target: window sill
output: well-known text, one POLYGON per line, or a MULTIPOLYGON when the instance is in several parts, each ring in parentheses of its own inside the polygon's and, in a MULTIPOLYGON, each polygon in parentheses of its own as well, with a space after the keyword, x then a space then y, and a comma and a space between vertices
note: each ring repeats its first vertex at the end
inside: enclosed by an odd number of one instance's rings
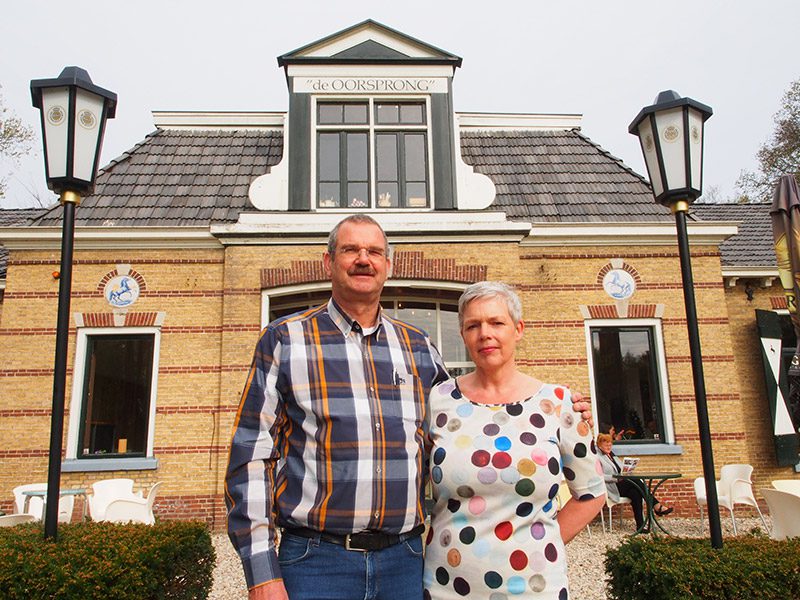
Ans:
POLYGON ((681 446, 676 444, 655 443, 651 444, 615 444, 612 451, 619 456, 638 456, 661 455, 678 455, 683 453, 681 446))
POLYGON ((62 461, 61 472, 90 472, 113 471, 154 470, 158 468, 158 459, 153 457, 138 457, 136 458, 117 458, 95 459, 67 459, 62 461))

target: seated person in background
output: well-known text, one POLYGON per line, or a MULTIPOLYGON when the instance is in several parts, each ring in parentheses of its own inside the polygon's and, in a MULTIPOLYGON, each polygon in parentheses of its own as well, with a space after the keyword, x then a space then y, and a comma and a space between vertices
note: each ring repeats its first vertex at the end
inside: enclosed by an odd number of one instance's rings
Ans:
MULTIPOLYGON (((622 473, 622 467, 612 450, 613 440, 610 434, 601 433, 597 437, 596 445, 599 451, 600 462, 603 469, 608 498, 617 503, 622 496, 631 499, 631 508, 633 512, 637 530, 643 526, 643 499, 641 490, 632 481, 615 479, 615 475, 622 473)), ((672 507, 666 508, 654 497, 654 512, 659 516, 667 515, 673 511, 672 507)))

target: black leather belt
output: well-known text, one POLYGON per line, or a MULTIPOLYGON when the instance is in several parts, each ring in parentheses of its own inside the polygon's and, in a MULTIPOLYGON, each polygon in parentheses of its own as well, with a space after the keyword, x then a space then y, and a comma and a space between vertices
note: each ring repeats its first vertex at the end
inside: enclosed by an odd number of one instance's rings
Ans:
POLYGON ((368 551, 381 550, 422 534, 426 526, 421 524, 407 532, 399 534, 389 534, 377 531, 366 531, 349 534, 338 534, 317 531, 312 529, 301 527, 284 527, 283 531, 291 535, 308 538, 317 538, 321 540, 343 546, 348 550, 359 551, 368 551))

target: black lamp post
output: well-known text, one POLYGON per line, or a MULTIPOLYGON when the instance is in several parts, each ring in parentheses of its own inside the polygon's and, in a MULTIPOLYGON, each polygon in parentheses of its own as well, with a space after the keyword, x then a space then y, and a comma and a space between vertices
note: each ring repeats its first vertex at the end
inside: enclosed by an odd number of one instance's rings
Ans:
POLYGON ((60 195, 60 202, 64 208, 60 268, 58 308, 48 473, 44 537, 56 539, 57 530, 65 393, 72 269, 75 208, 82 196, 92 192, 97 171, 106 120, 115 116, 117 97, 115 93, 95 86, 86 70, 76 67, 66 67, 56 79, 31 80, 32 105, 40 110, 48 188, 60 195))
POLYGON ((675 215, 695 396, 712 547, 723 548, 717 491, 703 370, 686 221, 687 208, 702 194, 703 141, 704 123, 712 114, 712 108, 688 98, 681 98, 674 90, 660 92, 653 104, 642 109, 629 127, 629 132, 639 137, 648 173, 656 202, 670 208, 675 215))

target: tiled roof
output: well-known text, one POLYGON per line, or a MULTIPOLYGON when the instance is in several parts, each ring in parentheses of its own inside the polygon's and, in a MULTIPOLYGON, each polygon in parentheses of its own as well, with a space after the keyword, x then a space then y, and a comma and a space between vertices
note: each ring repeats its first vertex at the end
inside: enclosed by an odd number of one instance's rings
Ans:
POLYGON ((692 207, 693 215, 703 221, 734 221, 739 223, 738 234, 721 243, 722 262, 723 266, 776 267, 776 262, 773 241, 770 213, 771 203, 715 204, 696 203, 692 207))
MULTIPOLYGON (((277 130, 158 130, 139 145, 109 165, 98 177, 95 193, 85 198, 76 212, 76 225, 157 226, 205 226, 212 222, 236 222, 240 211, 253 209, 246 196, 252 180, 279 162, 282 154, 282 133, 277 130)), ((495 181, 497 196, 491 208, 505 211, 513 219, 562 222, 672 221, 671 213, 654 203, 647 183, 629 168, 577 131, 541 131, 522 131, 467 132, 461 135, 464 160, 495 181)), ((59 225, 61 210, 54 210, 37 221, 36 225, 59 225)))
POLYGON ((672 221, 671 212, 655 203, 648 184, 620 160, 610 154, 576 130, 575 131, 498 131, 461 133, 463 160, 494 181, 497 195, 493 207, 505 211, 509 217, 541 222, 617 222, 672 221))
MULTIPOLYGON (((0 209, 0 226, 7 226, 20 225, 25 223, 30 219, 43 212, 43 209, 0 209)), ((7 261, 8 251, 0 244, 0 280, 6 279, 7 261)))
MULTIPOLYGON (((276 130, 194 131, 172 130, 157 130, 137 146, 110 164, 98 176, 94 193, 84 198, 75 212, 75 226, 186 226, 207 225, 212 222, 236 222, 240 211, 254 208, 248 203, 248 188, 253 179, 267 172, 269 166, 279 163, 282 153, 282 132, 276 130)), ((61 212, 57 207, 37 221, 36 225, 51 226, 61 224, 61 212)))

